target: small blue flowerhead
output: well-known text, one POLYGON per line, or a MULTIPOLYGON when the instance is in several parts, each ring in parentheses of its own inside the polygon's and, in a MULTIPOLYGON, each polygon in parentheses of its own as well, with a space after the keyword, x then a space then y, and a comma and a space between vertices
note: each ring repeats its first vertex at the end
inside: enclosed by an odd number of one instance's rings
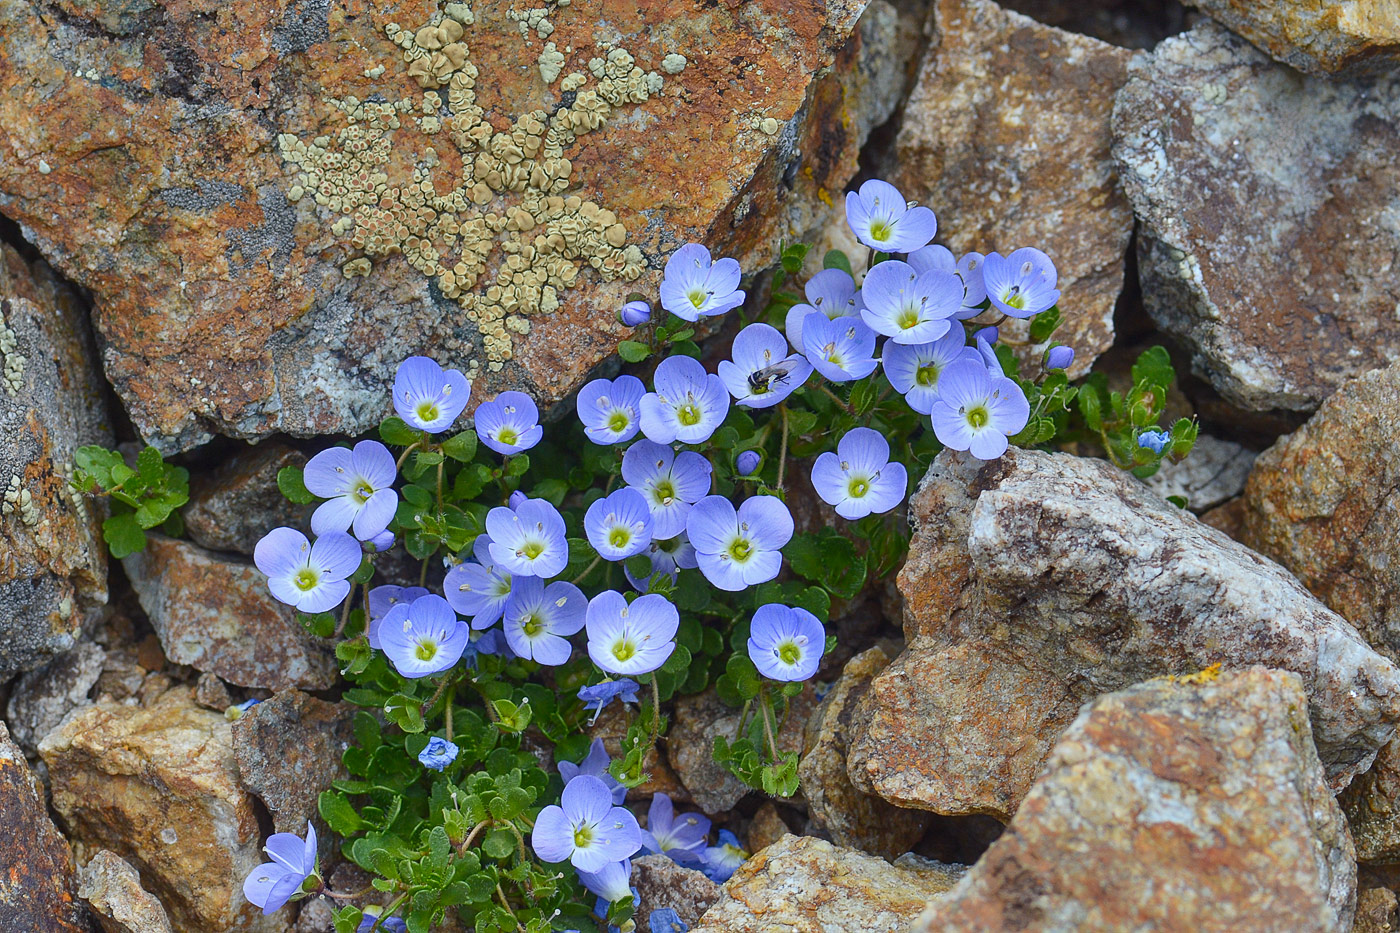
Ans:
POLYGON ((995 326, 989 326, 977 330, 973 335, 973 343, 984 342, 989 346, 993 346, 999 341, 999 328, 995 326))
POLYGON ((392 607, 401 603, 410 604, 419 597, 427 595, 429 591, 424 587, 403 587, 385 584, 371 589, 368 593, 368 619, 367 636, 370 646, 377 650, 381 649, 378 635, 380 626, 384 618, 392 607))
POLYGON ((562 572, 568 561, 568 547, 564 520, 556 508, 546 500, 531 498, 515 509, 504 507, 494 508, 488 513, 485 524, 490 539, 489 552, 494 562, 515 575, 549 578, 562 572))
POLYGON ((313 532, 318 535, 350 529, 360 541, 373 539, 386 529, 397 507, 398 497, 392 486, 397 473, 394 457, 384 445, 376 441, 366 440, 356 444, 353 450, 340 447, 328 448, 312 457, 304 469, 304 481, 309 492, 328 500, 320 505, 313 514, 311 523, 313 532))
POLYGON ((546 806, 539 814, 532 832, 532 847, 541 860, 552 863, 568 860, 580 871, 597 873, 606 866, 629 858, 641 848, 641 830, 631 811, 613 805, 612 792, 602 780, 594 776, 581 774, 570 780, 563 790, 560 805, 546 806))
POLYGON ((737 509, 724 497, 715 495, 706 497, 696 504, 687 520, 687 535, 696 551, 698 565, 707 580, 720 589, 733 592, 774 579, 781 569, 782 549, 793 536, 794 523, 788 507, 777 497, 762 495, 750 497, 737 509))
POLYGON ((584 529, 589 542, 601 557, 612 561, 624 560, 644 551, 653 537, 653 516, 647 500, 642 493, 627 485, 605 497, 596 500, 588 507, 584 520, 584 529))
POLYGON ((742 274, 738 262, 730 257, 712 262, 710 251, 696 242, 681 246, 668 260, 659 292, 661 303, 666 310, 687 321, 694 322, 703 316, 716 316, 741 305, 745 299, 745 292, 737 288, 742 274))
MULTIPOLYGON (((597 872, 579 871, 579 879, 585 888, 608 903, 612 903, 633 895, 633 889, 630 884, 630 877, 632 868, 630 858, 617 862, 609 863, 597 872)), ((607 914, 605 909, 600 916, 607 914)))
POLYGON ((653 521, 652 534, 654 538, 663 539, 674 537, 684 531, 686 519, 693 504, 710 491, 712 466, 703 454, 687 451, 676 454, 669 445, 642 439, 630 446, 624 455, 621 468, 623 478, 627 485, 642 494, 651 512, 653 521))
POLYGON ((977 459, 990 460, 1001 456, 1009 445, 1008 438, 1024 429, 1029 417, 1029 405, 1020 387, 1012 379, 988 373, 988 367, 968 359, 950 364, 939 378, 939 397, 932 407, 931 418, 937 439, 950 449, 969 451, 977 459))
POLYGON ((512 510, 517 509, 528 500, 528 496, 522 491, 517 489, 511 493, 508 499, 508 505, 512 510))
POLYGON ((372 905, 364 908, 362 919, 355 933, 370 933, 371 929, 378 933, 407 933, 407 926, 405 921, 397 916, 391 916, 379 921, 379 925, 375 928, 375 923, 379 918, 383 910, 382 906, 372 905))
POLYGON ((572 649, 567 637, 579 631, 584 625, 587 600, 577 586, 567 581, 557 581, 547 585, 538 577, 519 576, 514 579, 511 593, 504 608, 503 629, 508 644, 517 655, 547 665, 561 665, 569 659, 572 649))
POLYGON ((1053 263, 1047 255, 1038 249, 1026 247, 1016 250, 1004 257, 995 252, 986 255, 983 265, 983 276, 989 301, 996 309, 1012 317, 1027 318, 1051 307, 1059 300, 1060 292, 1056 290, 1057 274, 1053 263))
POLYGON ((226 708, 224 713, 225 719, 231 722, 237 721, 243 717, 252 707, 260 702, 258 699, 249 699, 230 706, 226 708))
POLYGON ((888 261, 877 265, 866 275, 862 288, 863 307, 860 312, 861 319, 875 332, 889 337, 897 344, 920 344, 936 340, 948 332, 954 315, 961 309, 964 292, 962 280, 953 272, 934 269, 920 273, 910 264, 898 261, 888 261))
POLYGON ((728 880, 748 857, 748 853, 743 849, 734 833, 728 830, 720 830, 718 844, 705 850, 704 861, 704 873, 712 880, 721 884, 728 880))
POLYGON ((1161 455, 1171 441, 1170 432, 1162 430, 1149 430, 1141 433, 1138 438, 1138 447, 1150 450, 1157 455, 1161 455))
POLYGON ((455 760, 459 752, 459 748, 453 743, 441 737, 434 736, 429 739, 428 745, 418 755, 419 762, 426 768, 437 771, 442 771, 455 760))
POLYGON ((807 358, 822 375, 835 382, 848 382, 863 378, 873 372, 877 365, 874 355, 876 335, 859 317, 840 317, 829 321, 821 313, 812 312, 805 317, 802 325, 803 351, 807 358))
POLYGON ((353 537, 343 532, 330 532, 319 536, 313 546, 299 530, 281 526, 269 532, 255 546, 254 563, 268 579, 269 588, 275 598, 306 613, 316 613, 329 610, 344 600, 350 589, 347 578, 359 568, 362 558, 361 546, 353 537))
POLYGON ((881 180, 871 179, 863 183, 858 192, 847 193, 846 210, 848 223, 858 239, 867 246, 887 253, 908 252, 919 249, 931 241, 938 229, 934 212, 925 207, 908 207, 906 200, 895 187, 881 180))
POLYGON ((799 682, 809 678, 816 672, 825 649, 825 630, 814 615, 805 609, 770 603, 760 607, 753 616, 747 648, 750 658, 763 676, 782 682, 799 682))
POLYGON ((594 721, 609 704, 615 699, 622 703, 637 703, 639 684, 630 678, 621 678, 616 680, 607 680, 597 684, 583 687, 578 690, 577 696, 584 704, 585 709, 594 711, 594 721))
POLYGON ((578 764, 564 759, 557 762, 559 773, 566 783, 571 781, 581 773, 597 777, 609 788, 614 804, 623 804, 628 789, 609 774, 610 757, 605 748, 602 739, 594 739, 586 756, 578 764))
POLYGON ((640 402, 642 432, 653 442, 667 444, 675 442, 691 444, 703 443, 719 428, 728 412, 730 397, 720 376, 707 373, 699 361, 684 355, 670 357, 660 363, 654 375, 654 392, 646 394, 640 402))
POLYGON ((744 476, 752 475, 760 466, 762 458, 760 453, 755 450, 744 450, 736 458, 736 468, 739 475, 744 476))
POLYGON ((861 303, 860 295, 850 274, 840 269, 823 269, 810 278, 804 288, 807 302, 793 305, 786 315, 784 327, 786 338, 794 348, 803 348, 801 321, 813 311, 820 311, 829 319, 858 316, 861 303))
POLYGON ((1061 345, 1050 348, 1045 354, 1045 369, 1067 369, 1073 362, 1076 353, 1073 348, 1061 345))
POLYGON ((696 869, 700 869, 711 821, 701 813, 675 814, 673 804, 668 794, 658 792, 653 797, 649 810, 647 827, 643 832, 644 847, 649 853, 665 853, 679 864, 696 869))
POLYGON ((679 916, 676 910, 672 908, 662 908, 651 911, 648 922, 651 933, 688 933, 689 927, 679 916))
POLYGON ((471 627, 460 621, 444 597, 429 593, 410 604, 400 603, 389 610, 379 627, 379 640, 383 651, 398 673, 407 678, 422 678, 449 669, 460 659, 470 639, 471 627))
POLYGON ((673 585, 678 580, 678 570, 696 568, 698 564, 694 549, 683 532, 673 537, 662 539, 655 537, 641 555, 650 558, 651 566, 645 577, 637 577, 624 563, 624 574, 638 592, 645 593, 649 588, 653 576, 659 573, 669 576, 673 585))
POLYGON ((858 427, 847 432, 838 443, 837 452, 824 452, 814 462, 811 477, 815 491, 845 519, 856 520, 870 514, 888 512, 903 501, 907 485, 907 471, 901 463, 889 461, 889 444, 880 433, 870 428, 858 427))
POLYGON ((517 454, 534 447, 542 438, 543 430, 539 423, 538 409, 534 401, 526 394, 514 391, 507 391, 501 393, 495 398, 480 405, 474 415, 475 427, 481 442, 498 453, 507 456, 517 454))
POLYGON ((362 546, 366 553, 381 553, 390 550, 395 542, 395 535, 390 531, 386 530, 374 536, 368 540, 362 542, 362 546))
POLYGON ((398 368, 392 394, 396 414, 411 426, 433 434, 449 429, 465 408, 470 398, 471 387, 461 372, 455 369, 443 370, 439 364, 427 357, 415 356, 404 360, 398 368))
POLYGON ((500 618, 512 587, 512 573, 494 559, 491 553, 492 540, 488 533, 477 536, 473 546, 473 560, 461 563, 449 570, 443 582, 444 595, 454 610, 464 615, 473 617, 472 629, 486 629, 500 618))
POLYGON ((675 606, 661 594, 641 595, 629 605, 623 595, 611 589, 600 593, 590 601, 587 613, 588 652, 595 665, 607 673, 628 676, 634 676, 655 671, 671 656, 675 647, 674 639, 679 625, 679 613, 675 606))
POLYGON ((286 904, 301 888, 304 881, 316 871, 317 839, 314 827, 308 822, 305 841, 291 833, 275 833, 268 840, 264 850, 273 860, 258 866, 244 881, 243 892, 248 901, 263 910, 264 914, 270 914, 286 904))
POLYGON ((901 344, 890 341, 882 349, 882 366, 893 388, 902 394, 910 408, 922 414, 929 414, 938 396, 938 382, 940 374, 951 363, 964 358, 981 359, 976 350, 965 345, 963 327, 952 327, 942 338, 927 344, 901 344))
POLYGON ((717 367, 718 375, 738 405, 753 408, 771 407, 784 399, 805 382, 813 367, 802 355, 789 352, 786 338, 775 328, 761 322, 746 326, 735 338, 732 347, 733 361, 721 361, 717 367))
POLYGON ((634 328, 649 321, 653 310, 650 304, 643 300, 634 300, 626 303, 619 312, 619 320, 623 325, 634 328))
POLYGON ((946 247, 931 244, 909 254, 906 261, 921 275, 931 271, 954 274, 959 278, 963 291, 960 308, 951 315, 955 319, 964 320, 976 316, 981 310, 980 304, 987 298, 982 272, 983 254, 970 251, 957 261, 946 247))
POLYGON ((640 402, 646 391, 643 383, 634 376, 623 375, 614 380, 595 379, 580 389, 577 401, 577 413, 590 440, 601 445, 621 443, 632 439, 640 428, 640 402))

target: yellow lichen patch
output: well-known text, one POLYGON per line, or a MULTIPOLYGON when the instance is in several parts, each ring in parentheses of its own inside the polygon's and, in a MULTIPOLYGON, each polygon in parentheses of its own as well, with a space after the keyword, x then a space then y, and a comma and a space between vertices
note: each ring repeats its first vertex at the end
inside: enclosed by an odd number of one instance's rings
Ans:
MULTIPOLYGON (((371 258, 399 254, 460 306, 481 331, 486 369, 497 372, 513 355, 512 336, 530 333, 529 316, 558 311, 563 293, 576 285, 585 264, 602 279, 632 281, 641 275, 646 261, 613 211, 575 195, 574 165, 564 154, 580 135, 599 129, 618 106, 643 102, 662 88, 663 75, 642 69, 628 51, 617 47, 587 64, 596 80, 577 70, 562 81, 573 101, 551 114, 541 108, 516 117, 508 129, 496 131, 476 102, 477 66, 470 61, 468 29, 476 19, 467 3, 450 3, 444 15, 410 28, 391 22, 384 29, 410 76, 424 89, 420 98, 390 102, 346 97, 326 101, 344 117, 344 127, 306 143, 289 133, 279 136, 281 155, 301 169, 291 188, 336 215, 331 230, 364 254, 341 267, 345 277, 370 274, 371 258), (391 155, 402 134, 415 132, 451 143, 461 159, 442 161, 431 146, 415 146, 423 153, 406 172, 391 155)), ((567 55, 550 42, 538 58, 542 76, 552 84, 563 71, 567 55)), ((553 31, 543 9, 517 13, 513 18, 542 39, 553 31)), ((475 359, 466 361, 469 374, 483 365, 475 359)))
POLYGON ((3 306, 0 306, 0 378, 8 395, 15 396, 23 386, 23 376, 26 358, 18 352, 18 341, 15 333, 8 325, 5 319, 3 306))
POLYGON ((1165 678, 1172 682, 1187 685, 1203 685, 1211 683, 1217 680, 1221 673, 1221 663, 1217 662, 1195 673, 1184 675, 1175 675, 1165 678))

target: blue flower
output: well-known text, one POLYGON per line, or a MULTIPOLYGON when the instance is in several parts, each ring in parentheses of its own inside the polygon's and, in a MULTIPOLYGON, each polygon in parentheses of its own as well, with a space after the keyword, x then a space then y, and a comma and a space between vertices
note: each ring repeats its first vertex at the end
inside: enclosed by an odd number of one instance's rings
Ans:
POLYGON ((441 737, 434 736, 429 739, 428 745, 418 754, 418 761, 426 768, 441 772, 457 758, 460 749, 455 744, 441 737))
POLYGON ((438 433, 448 429, 467 406, 472 388, 461 372, 455 369, 445 370, 436 362, 426 357, 414 356, 404 360, 398 368, 392 393, 394 407, 399 417, 412 426, 430 433, 438 433))
POLYGON ((1049 348, 1045 356, 1045 369, 1067 369, 1072 363, 1076 354, 1072 347, 1060 345, 1049 348))
POLYGON ((1025 427, 1029 417, 1029 405, 1019 386, 1009 378, 991 375, 984 366, 970 360, 950 364, 939 378, 939 398, 932 408, 931 419, 938 440, 951 450, 970 451, 975 458, 986 460, 1001 457, 1008 445, 1008 437, 1019 432, 1025 427))
POLYGON ((587 600, 577 586, 564 580, 545 585, 539 577, 515 577, 512 590, 504 609, 503 630, 508 644, 517 655, 547 665, 565 664, 571 653, 571 646, 567 638, 580 630, 584 624, 587 600))
POLYGON ((506 390, 493 399, 481 404, 474 414, 475 427, 481 442, 497 453, 508 456, 520 453, 535 446, 542 439, 543 430, 539 423, 538 409, 534 401, 525 393, 506 390))
POLYGON ((858 427, 847 432, 838 443, 837 452, 824 452, 815 460, 811 474, 812 485, 822 500, 835 507, 836 513, 849 520, 856 520, 872 513, 886 513, 903 502, 907 486, 907 474, 904 465, 889 460, 889 444, 883 436, 873 429, 858 427))
POLYGON ((1171 441, 1170 432, 1162 430, 1148 430, 1140 434, 1138 438, 1138 446, 1149 450, 1160 456, 1171 441))
MULTIPOLYGON (((630 886, 631 865, 630 858, 617 862, 609 863, 596 872, 579 870, 578 874, 580 881, 586 889, 608 903, 612 903, 633 895, 634 889, 630 886)), ((606 916, 606 907, 600 912, 600 916, 606 916)))
POLYGON ((954 272, 935 270, 918 273, 912 265, 898 261, 887 261, 877 265, 866 275, 862 288, 863 307, 859 314, 864 323, 877 333, 890 337, 895 343, 904 344, 926 343, 937 339, 949 331, 951 318, 961 309, 964 290, 963 282, 954 272))
POLYGON ((700 869, 711 821, 701 813, 688 813, 678 817, 674 812, 673 804, 668 794, 658 792, 653 797, 649 810, 647 827, 643 832, 643 844, 647 852, 666 854, 679 864, 696 869, 700 869))
POLYGON ((269 589, 275 598, 306 613, 317 613, 329 610, 346 598, 351 586, 347 578, 359 568, 362 558, 360 544, 345 532, 330 532, 319 536, 313 546, 299 530, 280 526, 269 532, 255 546, 254 563, 268 579, 269 589))
POLYGON ((621 471, 624 481, 643 495, 651 512, 653 522, 652 537, 664 539, 676 536, 684 530, 686 519, 694 503, 708 493, 711 485, 712 466, 702 454, 687 451, 676 454, 669 446, 643 439, 629 447, 623 457, 621 471))
POLYGON ((655 671, 671 656, 675 647, 674 640, 679 624, 679 614, 675 606, 663 596, 656 594, 641 595, 629 605, 618 591, 608 590, 600 593, 590 601, 587 612, 588 653, 596 666, 607 673, 628 676, 634 676, 655 671))
POLYGON ((938 245, 929 245, 907 255, 907 261, 920 275, 932 271, 955 274, 960 280, 963 290, 960 308, 951 315, 955 319, 964 320, 975 316, 982 310, 980 306, 986 298, 986 291, 982 273, 983 253, 969 252, 960 259, 955 261, 952 253, 945 247, 938 245))
POLYGON ((537 817, 532 833, 532 848, 542 861, 553 863, 569 860, 576 869, 585 872, 598 872, 609 864, 629 858, 641 848, 641 830, 631 811, 613 805, 611 790, 599 778, 588 775, 578 775, 568 782, 563 791, 560 805, 546 806, 537 817))
POLYGON ((579 688, 577 695, 584 703, 585 710, 594 710, 594 722, 604 709, 615 699, 625 704, 639 702, 637 693, 639 686, 637 682, 629 678, 621 678, 617 680, 607 680, 595 685, 579 688))
POLYGON ((642 493, 628 486, 594 501, 587 509, 584 520, 584 529, 589 542, 601 557, 611 561, 624 560, 640 553, 647 548, 653 536, 653 516, 647 500, 642 493))
POLYGON ((925 344, 901 344, 891 341, 883 346, 881 363, 892 387, 904 396, 907 404, 916 412, 927 415, 938 397, 938 380, 943 369, 956 360, 967 358, 981 360, 975 349, 965 346, 963 328, 959 326, 953 328, 939 340, 925 344))
POLYGON ((731 352, 734 361, 721 361, 718 365, 718 375, 731 395, 740 406, 755 408, 770 407, 786 398, 804 383, 813 368, 801 354, 789 353, 787 340, 777 329, 761 322, 744 327, 734 339, 731 352))
POLYGON ((741 305, 745 299, 745 292, 737 289, 742 275, 738 262, 731 258, 724 258, 712 263, 710 251, 698 243, 689 243, 679 248, 668 260, 659 289, 661 304, 666 310, 687 321, 694 322, 703 316, 716 316, 741 305))
POLYGON ((975 333, 973 348, 987 372, 993 379, 1005 377, 1005 371, 993 347, 997 334, 994 327, 975 333), (992 330, 991 340, 987 339, 986 330, 992 330))
POLYGON ((761 454, 755 450, 745 450, 738 454, 735 463, 738 474, 742 476, 748 476, 753 474, 759 467, 761 463, 761 454))
POLYGON ((368 591, 368 617, 367 636, 370 646, 375 649, 380 649, 378 630, 385 616, 393 606, 401 603, 410 604, 419 597, 427 595, 429 591, 424 587, 403 587, 392 585, 381 585, 368 591))
POLYGON ((667 444, 675 442, 697 444, 705 442, 723 422, 729 407, 729 395, 722 380, 718 376, 707 373, 698 361, 688 356, 672 356, 661 362, 654 375, 654 392, 646 394, 640 402, 642 432, 653 442, 667 444))
POLYGON ((815 616, 805 609, 770 603, 759 607, 753 617, 747 647, 750 658, 763 676, 782 682, 799 682, 808 679, 816 672, 825 649, 825 630, 815 616))
POLYGON ((432 675, 451 668, 461 657, 470 638, 471 627, 459 620, 445 599, 435 594, 420 597, 410 604, 401 603, 391 608, 379 626, 379 640, 383 651, 399 674, 410 679, 432 675))
POLYGON ((935 214, 926 207, 908 207, 904 198, 895 187, 881 180, 871 179, 863 183, 858 192, 847 193, 846 210, 848 223, 858 239, 871 248, 889 253, 906 253, 924 246, 932 240, 937 230, 935 214))
POLYGON ((794 348, 801 348, 803 344, 801 322, 810 312, 821 311, 828 319, 859 316, 860 295, 851 276, 842 269, 825 269, 811 277, 804 288, 807 302, 793 305, 786 315, 784 329, 788 340, 794 348))
POLYGON ((733 592, 774 579, 781 568, 781 549, 791 540, 795 525, 788 509, 778 497, 762 495, 749 498, 737 510, 724 496, 706 496, 696 504, 687 521, 687 535, 696 550, 698 565, 705 577, 718 588, 733 592))
POLYGON ((678 577, 678 570, 694 568, 698 566, 695 550, 683 532, 671 538, 661 539, 654 538, 642 554, 651 560, 651 569, 644 578, 637 578, 624 563, 624 573, 631 584, 640 592, 646 592, 654 575, 659 573, 668 575, 674 585, 678 577))
POLYGON ((590 440, 601 445, 621 443, 632 439, 640 428, 640 400, 646 394, 644 384, 634 376, 623 375, 614 380, 595 379, 580 389, 577 401, 577 413, 590 440))
POLYGON ((591 743, 589 753, 578 763, 562 760, 557 762, 558 771, 566 783, 571 781, 580 774, 590 775, 599 778, 609 788, 614 804, 623 804, 628 789, 609 774, 610 758, 601 739, 595 739, 591 743))
POLYGON ((489 551, 494 562, 515 575, 549 578, 560 573, 568 564, 568 547, 564 520, 556 508, 546 500, 531 498, 515 509, 504 507, 493 508, 487 515, 485 526, 491 540, 489 551))
POLYGON ((452 608, 461 614, 473 617, 472 625, 473 629, 486 629, 500 618, 511 590, 512 574, 491 555, 491 536, 482 533, 475 540, 473 547, 474 560, 460 563, 448 571, 443 582, 444 594, 452 608))
POLYGON ((247 712, 250 709, 261 701, 257 699, 248 699, 239 703, 230 706, 225 709, 224 715, 225 719, 231 722, 237 721, 243 717, 247 712))
POLYGON ((705 850, 703 871, 711 880, 721 884, 728 880, 748 857, 748 853, 744 851, 734 833, 728 830, 720 830, 718 844, 705 850))
POLYGON ((803 350, 807 358, 822 375, 835 382, 847 382, 863 378, 873 372, 877 364, 873 356, 876 338, 875 333, 860 318, 844 317, 828 320, 823 314, 812 312, 805 317, 802 324, 803 350))
POLYGON ((634 328, 649 321, 653 310, 650 304, 643 300, 634 300, 626 303, 619 312, 619 320, 623 325, 634 328))
POLYGON ((404 920, 396 916, 385 918, 377 927, 373 926, 384 909, 380 906, 367 906, 364 911, 362 919, 355 933, 369 933, 372 929, 377 933, 407 933, 407 926, 404 920))
POLYGON ((996 309, 1012 317, 1027 318, 1051 307, 1059 300, 1060 292, 1056 290, 1057 274, 1053 263, 1047 255, 1038 249, 1028 247, 1015 250, 1005 257, 995 252, 986 255, 983 266, 983 273, 988 299, 996 309))
POLYGON ((987 326, 976 331, 973 335, 973 342, 985 342, 989 347, 995 345, 999 339, 999 328, 995 326, 987 326))
POLYGON ((681 920, 676 910, 672 908, 660 908, 650 912, 648 923, 651 933, 688 933, 689 929, 688 925, 681 920))
POLYGON ((386 530, 362 542, 363 549, 368 553, 381 553, 391 549, 395 541, 395 535, 390 530, 386 530))
POLYGON ((314 827, 308 822, 305 841, 291 833, 275 833, 268 840, 264 850, 273 860, 259 865, 245 880, 243 886, 244 895, 249 902, 262 909, 265 915, 270 914, 285 905, 289 899, 301 889, 303 882, 316 871, 317 839, 314 827))
POLYGON ((367 440, 357 443, 353 450, 337 447, 326 449, 311 458, 304 469, 304 482, 310 492, 329 501, 322 503, 313 514, 311 524, 316 535, 353 529, 355 537, 363 541, 373 538, 386 529, 397 507, 398 497, 392 486, 397 474, 394 457, 384 445, 376 441, 367 440))

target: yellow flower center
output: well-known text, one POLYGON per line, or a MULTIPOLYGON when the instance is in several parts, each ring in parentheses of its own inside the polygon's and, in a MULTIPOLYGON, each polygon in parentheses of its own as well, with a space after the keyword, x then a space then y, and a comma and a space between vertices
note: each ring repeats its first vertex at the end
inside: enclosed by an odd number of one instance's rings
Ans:
POLYGON ((990 420, 988 412, 985 407, 978 406, 966 411, 965 416, 969 425, 975 429, 980 429, 986 426, 990 420))
POLYGON ((437 420, 440 416, 440 412, 436 404, 431 401, 423 401, 418 404, 415 410, 420 420, 426 422, 431 422, 437 420))
POLYGON ((612 645, 612 653, 615 659, 620 662, 625 662, 637 654, 638 646, 627 637, 625 635, 612 645))
POLYGON ((319 581, 319 573, 308 567, 299 571, 294 578, 294 585, 304 592, 309 591, 315 588, 319 581))
POLYGON ((608 426, 611 431, 619 433, 625 431, 630 424, 630 419, 626 413, 620 410, 615 410, 608 419, 608 426))
POLYGON ((432 640, 424 639, 419 641, 414 652, 416 658, 421 661, 426 662, 432 661, 438 652, 438 644, 432 640))
POLYGON ((753 551, 753 547, 750 541, 745 538, 740 537, 735 539, 728 547, 728 554, 734 560, 741 563, 747 560, 751 555, 753 551))
POLYGON ((780 660, 787 665, 792 665, 797 663, 801 659, 802 653, 801 649, 793 640, 789 639, 781 643, 777 649, 777 654, 780 660))
POLYGON ((693 403, 687 403, 677 408, 677 416, 678 420, 682 425, 689 426, 693 426, 699 423, 702 417, 702 413, 699 407, 693 403))

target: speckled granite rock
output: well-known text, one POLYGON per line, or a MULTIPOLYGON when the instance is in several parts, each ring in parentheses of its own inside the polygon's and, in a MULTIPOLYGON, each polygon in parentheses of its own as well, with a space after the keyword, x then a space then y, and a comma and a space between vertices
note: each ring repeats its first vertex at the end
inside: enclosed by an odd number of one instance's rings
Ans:
POLYGON ((1356 917, 1351 933, 1393 933, 1400 928, 1400 905, 1394 892, 1384 887, 1364 888, 1358 895, 1356 917))
POLYGON ((682 921, 693 927, 720 896, 720 886, 699 871, 681 866, 664 854, 653 854, 634 859, 632 881, 638 892, 636 917, 647 918, 652 910, 669 907, 675 910, 682 921))
POLYGON ((252 797, 238 787, 230 725, 221 715, 195 707, 187 688, 175 688, 147 707, 100 703, 72 715, 39 745, 50 772, 53 804, 76 843, 111 850, 136 867, 167 911, 175 933, 205 933, 235 929, 246 933, 285 933, 290 923, 285 913, 267 916, 244 900, 240 886, 248 873, 263 861, 258 819, 252 797))
POLYGON ((939 240, 959 254, 968 250, 1009 252, 1023 246, 1037 246, 1050 254, 1058 269, 1064 323, 1056 339, 1077 349, 1071 376, 1082 375, 1113 342, 1113 310, 1123 284, 1125 255, 1133 226, 1132 212, 1115 176, 1109 122, 1115 93, 1125 80, 1130 51, 1049 27, 986 0, 939 0, 935 6, 935 34, 906 107, 898 139, 892 180, 905 196, 933 208, 939 218, 939 240))
POLYGON ((1150 681, 1088 703, 1055 746, 1041 774, 1004 833, 952 891, 932 905, 914 928, 915 933, 1006 930, 1083 933, 1130 930, 1255 931, 1302 930, 1343 933, 1350 930, 1357 895, 1354 855, 1344 820, 1330 793, 1311 738, 1301 680, 1295 674, 1256 667, 1236 672, 1150 681))
POLYGON ((1187 500, 1187 508, 1199 514, 1239 495, 1243 490, 1256 454, 1237 443, 1202 434, 1186 460, 1176 464, 1164 461, 1160 470, 1144 482, 1162 497, 1181 496, 1187 500))
POLYGON ((333 654, 326 644, 310 636, 296 620, 295 610, 273 599, 264 576, 251 564, 210 552, 186 541, 150 535, 147 548, 124 559, 123 565, 169 659, 217 675, 227 682, 245 687, 326 689, 336 682, 339 671, 333 654))
POLYGON ((753 856, 722 886, 720 899, 704 916, 691 933, 824 933, 838 930, 844 933, 903 933, 927 903, 952 887, 964 869, 926 861, 917 866, 894 866, 882 859, 840 847, 814 837, 789 835, 753 856))
POLYGON ((1365 863, 1389 865, 1400 864, 1400 741, 1392 740, 1381 751, 1371 768, 1356 778, 1339 796, 1339 802, 1348 820, 1359 860, 1365 863))
POLYGON ((274 527, 283 526, 308 528, 311 507, 292 503, 281 493, 276 480, 278 471, 286 466, 301 467, 308 461, 304 454, 284 444, 270 442, 233 456, 209 472, 197 472, 192 476, 190 502, 182 509, 187 535, 204 548, 252 555, 258 540, 274 527))
POLYGON ((42 261, 30 268, 12 247, 0 243, 0 436, 6 440, 0 446, 0 682, 19 670, 31 670, 73 647, 77 634, 107 600, 107 550, 101 536, 102 510, 79 496, 69 486, 75 449, 86 444, 112 444, 105 391, 81 300, 42 261))
POLYGON ((858 849, 892 859, 908 851, 921 838, 929 823, 926 813, 898 809, 880 798, 854 788, 847 773, 847 750, 856 725, 855 716, 860 700, 869 689, 870 681, 890 663, 890 658, 878 645, 852 657, 807 723, 799 777, 811 818, 837 845, 858 849))
POLYGON ((155 897, 141 887, 139 875, 133 867, 110 850, 102 849, 81 869, 79 894, 91 907, 96 914, 105 933, 171 933, 171 926, 163 906, 155 897))
POLYGON ((937 457, 910 506, 917 530, 899 583, 906 600, 906 651, 872 682, 858 712, 847 768, 855 786, 898 804, 948 814, 986 813, 1005 820, 1015 811, 1056 739, 1086 700, 1151 677, 1197 670, 1218 662, 1230 667, 1262 664, 1298 672, 1308 696, 1313 733, 1331 788, 1338 791, 1369 765, 1400 719, 1400 670, 1364 642, 1352 626, 1313 598, 1286 571, 1156 496, 1133 477, 1099 460, 1015 449, 994 463, 945 452, 937 457))
POLYGON ((84 641, 43 667, 22 676, 14 685, 5 717, 16 743, 32 754, 43 736, 56 727, 72 709, 89 704, 88 695, 102 674, 106 656, 102 648, 84 641))
POLYGON ((1400 208, 1400 71, 1361 82, 1306 77, 1272 60, 1242 39, 1208 21, 1135 60, 1113 111, 1114 149, 1125 188, 1140 221, 1139 256, 1144 305, 1159 326, 1190 346, 1193 367, 1233 403, 1244 408, 1312 410, 1350 377, 1400 358, 1400 280, 1393 267, 1400 244, 1400 229, 1391 219, 1400 208))
POLYGON ((246 437, 362 432, 387 412, 387 386, 400 359, 420 351, 477 372, 477 401, 509 386, 550 402, 565 397, 626 333, 613 314, 631 290, 650 290, 669 251, 687 239, 702 239, 753 269, 769 262, 780 239, 794 240, 853 175, 864 129, 878 121, 880 94, 865 94, 859 17, 866 0, 811 0, 713 4, 692 0, 576 0, 531 18, 511 0, 478 0, 447 15, 426 0, 303 2, 276 0, 245 9, 74 4, 45 0, 0 10, 0 205, 71 279, 93 290, 108 374, 142 434, 164 451, 186 449, 217 433, 246 437))
POLYGON ((1282 62, 1304 72, 1321 75, 1379 73, 1400 67, 1400 6, 1391 0, 1341 0, 1337 2, 1318 2, 1314 0, 1188 0, 1193 5, 1282 62))

